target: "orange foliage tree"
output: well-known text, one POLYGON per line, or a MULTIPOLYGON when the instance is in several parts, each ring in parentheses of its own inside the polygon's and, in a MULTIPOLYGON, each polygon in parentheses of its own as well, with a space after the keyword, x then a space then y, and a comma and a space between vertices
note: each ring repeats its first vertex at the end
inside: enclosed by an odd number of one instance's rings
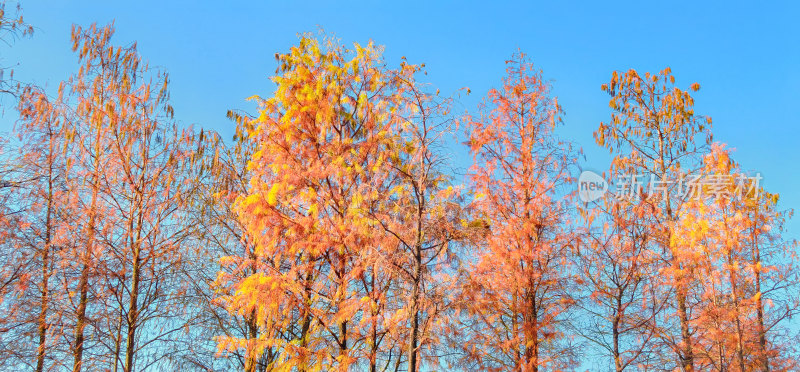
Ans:
POLYGON ((255 340, 259 338, 261 327, 254 312, 238 314, 228 312, 224 298, 235 295, 235 288, 233 284, 265 270, 265 265, 270 265, 270 270, 276 269, 270 259, 257 256, 253 241, 234 209, 236 198, 246 195, 251 174, 247 167, 255 147, 249 135, 251 118, 231 111, 228 116, 236 120, 236 133, 233 146, 228 146, 216 132, 200 131, 198 147, 194 155, 195 169, 198 191, 192 197, 193 222, 200 228, 196 231, 197 250, 193 255, 192 277, 199 279, 192 283, 198 320, 196 328, 200 336, 188 346, 197 352, 188 356, 188 367, 200 366, 214 370, 219 364, 229 369, 238 368, 247 371, 265 371, 275 360, 276 348, 268 348, 261 354, 246 350, 231 350, 227 358, 213 358, 218 346, 214 338, 222 334, 226 337, 255 340), (221 262, 213 262, 222 257, 221 262))
POLYGON ((335 43, 302 36, 299 45, 278 57, 281 67, 274 80, 278 86, 274 96, 260 101, 261 114, 253 123, 252 139, 256 148, 248 166, 251 176, 247 193, 236 200, 238 213, 255 247, 254 258, 269 261, 243 281, 229 283, 237 291, 220 299, 233 314, 255 314, 261 331, 256 339, 220 338, 220 347, 229 350, 244 348, 250 361, 270 348, 279 352, 272 367, 304 370, 347 369, 370 349, 366 345, 378 343, 373 332, 370 338, 365 329, 381 300, 380 293, 359 291, 357 283, 376 268, 364 257, 373 255, 384 246, 386 235, 377 232, 369 211, 380 199, 388 177, 386 169, 397 120, 392 114, 398 105, 405 81, 414 70, 405 67, 398 71, 389 71, 381 66, 379 50, 371 45, 350 50, 335 43))
POLYGON ((466 268, 469 272, 463 291, 466 320, 464 326, 464 363, 472 369, 533 371, 570 368, 575 361, 567 326, 574 299, 571 292, 573 278, 569 260, 575 241, 569 228, 569 186, 573 180, 570 171, 575 164, 577 154, 570 144, 559 139, 554 132, 561 119, 561 108, 551 95, 549 85, 521 53, 507 63, 507 73, 502 90, 490 90, 486 111, 479 118, 467 118, 468 143, 476 161, 470 175, 476 199, 471 203, 477 218, 484 221, 489 228, 484 240, 478 242, 475 262, 466 268))
MULTIPOLYGON (((423 362, 438 367, 442 361, 446 317, 453 305, 454 269, 458 267, 456 244, 465 238, 466 229, 460 226, 465 214, 461 203, 460 190, 450 183, 451 179, 444 171, 447 161, 438 151, 446 137, 453 129, 456 123, 450 114, 453 98, 441 97, 438 90, 434 93, 428 92, 426 86, 405 78, 405 93, 402 97, 401 109, 395 113, 400 124, 396 129, 389 155, 389 165, 392 182, 386 196, 384 207, 373 210, 372 214, 383 232, 389 235, 388 251, 382 257, 389 272, 394 274, 395 283, 390 283, 391 296, 382 302, 393 301, 394 312, 386 321, 390 326, 392 338, 404 355, 396 359, 395 370, 404 367, 409 371, 422 370, 423 362)), ((415 72, 424 66, 407 65, 403 60, 403 68, 415 72)))
MULTIPOLYGON (((609 104, 613 111, 611 121, 602 123, 594 134, 598 144, 618 153, 611 164, 617 174, 626 176, 630 181, 626 191, 638 195, 645 189, 639 177, 649 177, 644 186, 655 185, 658 192, 647 195, 654 210, 651 225, 652 247, 666 265, 661 273, 666 279, 664 285, 672 290, 675 297, 671 312, 666 321, 676 323, 662 325, 662 339, 674 352, 682 369, 689 371, 695 370, 692 322, 692 303, 698 283, 693 272, 695 265, 688 250, 673 245, 673 230, 686 197, 679 189, 679 183, 667 183, 670 179, 674 180, 701 167, 701 160, 711 140, 709 129, 711 119, 694 114, 694 101, 688 92, 674 86, 674 78, 668 68, 657 74, 646 73, 642 75, 633 70, 623 73, 614 72, 611 81, 601 87, 612 97, 609 104), (670 329, 680 330, 677 335, 671 334, 670 329)), ((697 92, 699 85, 694 83, 690 89, 697 92)))
POLYGON ((26 211, 24 220, 18 221, 19 226, 28 228, 17 232, 18 249, 32 253, 32 260, 25 266, 29 273, 27 287, 29 291, 35 288, 36 298, 28 298, 26 303, 35 304, 37 308, 33 309, 23 305, 17 309, 31 315, 30 324, 36 324, 37 339, 35 371, 44 371, 46 359, 53 359, 48 352, 56 345, 52 338, 60 336, 58 328, 50 326, 56 323, 59 311, 56 298, 62 297, 63 293, 54 288, 64 258, 63 252, 68 251, 72 244, 69 238, 66 213, 70 211, 70 197, 66 181, 71 174, 68 147, 69 141, 74 132, 70 122, 63 117, 57 104, 50 101, 41 90, 26 87, 21 96, 19 108, 22 120, 16 130, 25 144, 19 160, 22 174, 17 177, 26 183, 18 188, 26 195, 19 195, 21 201, 27 201, 26 205, 18 205, 26 211))
POLYGON ((645 369, 654 363, 654 353, 658 352, 654 342, 659 334, 655 321, 666 305, 667 297, 658 284, 658 257, 651 249, 653 236, 651 227, 653 207, 643 199, 628 200, 612 198, 606 198, 581 209, 589 228, 582 236, 582 242, 575 257, 581 287, 585 288, 580 303, 582 316, 573 331, 600 347, 602 355, 611 357, 615 371, 645 369))
MULTIPOLYGON (((614 155, 608 176, 617 178, 613 197, 580 205, 574 203, 573 174, 580 151, 557 135, 563 112, 548 84, 521 52, 511 57, 501 89, 491 89, 478 114, 457 121, 451 113, 455 100, 416 80, 424 66, 402 62, 390 69, 374 43, 346 47, 331 39, 305 35, 286 53, 278 54, 273 95, 253 98, 259 105, 257 116, 229 112, 237 127, 231 147, 215 132, 179 129, 169 102, 167 75, 149 68, 133 46, 112 45, 113 26, 87 28, 73 27, 72 46, 81 67, 52 97, 37 88, 14 89, 0 71, 0 92, 19 93, 18 147, 0 138, 0 282, 0 369, 48 371, 180 369, 267 371, 391 370, 415 372, 438 369, 539 371, 580 369, 583 340, 617 370, 797 371, 796 328, 790 321, 800 308, 795 242, 785 239, 785 221, 793 212, 778 209, 778 197, 747 176, 723 145, 712 144, 709 119, 693 112, 697 83, 682 91, 668 68, 658 73, 616 72, 602 89, 610 95, 611 118, 594 132, 595 141, 614 155), (473 162, 465 189, 455 185, 442 149, 459 121, 465 126, 473 162)), ((0 0, 0 37, 26 35, 32 30, 0 0)))
POLYGON ((167 105, 166 76, 148 81, 149 68, 140 60, 134 46, 123 48, 110 45, 113 27, 73 28, 73 46, 82 64, 77 74, 59 87, 58 97, 50 100, 43 91, 24 89, 19 107, 23 119, 18 130, 25 143, 16 184, 22 186, 17 204, 25 212, 14 244, 30 252, 25 268, 30 272, 22 293, 29 298, 20 309, 36 317, 27 323, 36 324, 35 370, 65 368, 71 364, 74 371, 102 368, 130 371, 157 363, 168 353, 163 349, 177 329, 182 329, 179 302, 184 288, 180 275, 182 242, 188 235, 188 225, 182 221, 183 200, 193 185, 184 178, 188 144, 194 139, 170 124, 172 109, 167 105))
POLYGON ((110 341, 99 346, 101 356, 97 362, 130 371, 149 366, 163 358, 163 351, 157 349, 184 325, 180 322, 180 302, 186 289, 181 276, 183 245, 191 231, 182 214, 188 193, 195 187, 185 178, 193 136, 179 130, 172 120, 173 111, 168 101, 167 78, 165 74, 156 74, 141 60, 134 45, 125 48, 112 45, 109 41, 115 30, 110 26, 98 28, 94 25, 87 29, 76 27, 73 31, 73 46, 84 64, 71 84, 77 103, 76 117, 81 123, 83 157, 91 184, 87 199, 86 249, 80 253, 83 261, 77 290, 80 294, 76 315, 75 368, 81 369, 84 331, 91 276, 96 276, 93 290, 98 312, 94 314, 92 327, 96 337, 108 337, 110 341))
POLYGON ((704 159, 703 176, 720 181, 705 187, 706 196, 688 199, 685 211, 675 226, 674 244, 692 252, 696 272, 703 277, 700 302, 696 307, 693 323, 697 340, 696 352, 698 366, 704 370, 726 371, 775 370, 791 370, 797 368, 791 349, 783 335, 786 331, 785 323, 798 309, 797 295, 790 294, 798 281, 795 260, 790 253, 791 245, 781 239, 782 216, 773 209, 778 197, 764 191, 754 178, 748 178, 731 159, 729 151, 720 145, 714 145, 704 159), (763 280, 766 274, 769 284, 763 280))

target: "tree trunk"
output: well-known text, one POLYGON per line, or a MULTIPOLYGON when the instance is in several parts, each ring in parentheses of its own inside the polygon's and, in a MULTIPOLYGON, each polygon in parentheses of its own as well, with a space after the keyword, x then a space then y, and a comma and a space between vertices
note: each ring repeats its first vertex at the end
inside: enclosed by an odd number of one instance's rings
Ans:
MULTIPOLYGON (((343 253, 340 258, 339 262, 338 275, 340 280, 339 287, 341 294, 339 301, 340 305, 347 297, 347 284, 346 277, 347 263, 346 248, 342 248, 343 253)), ((339 323, 340 337, 340 349, 339 351, 340 355, 346 358, 348 353, 348 320, 344 319, 339 323)))
MULTIPOLYGON (((302 314, 302 321, 300 339, 300 345, 302 349, 306 349, 308 346, 308 338, 312 320, 311 303, 311 299, 313 295, 312 286, 311 282, 313 278, 312 273, 308 272, 305 278, 304 288, 305 294, 305 302, 302 314)), ((303 355, 300 360, 298 367, 297 366, 299 372, 305 372, 308 368, 306 359, 303 355)), ((310 264, 312 259, 307 259, 310 264)))
POLYGON ((622 306, 621 301, 622 291, 620 290, 616 299, 617 305, 616 313, 613 318, 612 325, 613 348, 612 352, 614 360, 615 370, 617 372, 623 372, 622 363, 621 359, 619 342, 620 330, 619 331, 620 326, 621 310, 622 306))
POLYGON ((731 289, 731 294, 734 307, 735 322, 737 335, 737 343, 736 347, 737 359, 740 371, 746 371, 745 365, 744 346, 743 344, 744 340, 744 333, 741 320, 740 302, 736 274, 733 269, 734 265, 734 261, 731 253, 728 254, 729 278, 731 289))
MULTIPOLYGON (((256 313, 254 309, 249 316, 246 321, 248 332, 248 342, 256 339, 258 335, 258 328, 256 322, 256 313)), ((248 349, 245 356, 245 372, 255 372, 257 368, 257 364, 258 356, 253 353, 248 346, 248 349)))
POLYGON ((133 260, 132 283, 127 321, 128 326, 126 344, 126 351, 125 372, 133 372, 133 366, 135 350, 135 341, 136 331, 138 327, 138 293, 140 278, 140 249, 137 243, 133 253, 133 260))
MULTIPOLYGON (((84 331, 86 320, 86 309, 88 301, 88 280, 89 272, 88 257, 90 254, 87 247, 87 252, 84 253, 83 266, 79 283, 79 289, 80 297, 76 315, 75 342, 73 353, 73 372, 80 372, 82 369, 82 358, 84 343, 84 331)), ((90 247, 92 243, 86 245, 90 247)))
POLYGON ((75 343, 73 354, 73 372, 79 372, 82 368, 82 358, 84 345, 84 331, 86 324, 86 310, 88 302, 88 285, 90 270, 91 257, 96 233, 95 229, 97 216, 100 182, 100 178, 102 150, 101 142, 102 136, 101 128, 96 128, 94 148, 95 162, 92 177, 92 193, 89 212, 89 219, 86 230, 87 239, 84 251, 82 257, 82 268, 78 288, 80 298, 76 314, 75 343))
POLYGON ((114 365, 113 372, 117 372, 120 364, 122 363, 120 355, 122 339, 121 341, 122 334, 123 318, 123 314, 121 310, 119 313, 117 326, 116 329, 116 338, 114 344, 114 365))
POLYGON ((694 361, 692 344, 686 302, 686 296, 681 287, 676 293, 678 304, 678 312, 681 328, 682 344, 683 350, 680 358, 683 370, 686 372, 694 372, 694 361))
POLYGON ((422 257, 421 246, 417 245, 415 248, 415 256, 414 269, 415 277, 413 278, 410 309, 411 313, 411 325, 410 323, 411 331, 407 350, 409 365, 408 372, 417 372, 419 366, 418 355, 419 333, 419 307, 420 284, 422 272, 422 257))
POLYGON ((529 328, 526 332, 526 354, 525 363, 531 366, 531 371, 535 372, 539 372, 539 338, 538 305, 536 299, 535 287, 532 286, 530 295, 530 326, 525 328, 529 328))
POLYGON ((53 194, 53 149, 51 144, 48 162, 48 193, 45 223, 45 240, 42 255, 42 278, 40 302, 40 312, 38 320, 38 333, 39 341, 37 351, 37 359, 36 372, 42 372, 44 369, 44 362, 46 355, 47 317, 49 302, 50 253, 51 248, 52 224, 53 194))
POLYGON ((761 294, 761 273, 759 264, 761 260, 760 255, 760 250, 755 234, 755 227, 751 231, 751 241, 753 245, 752 253, 753 259, 752 263, 755 272, 754 289, 757 293, 756 304, 756 313, 757 317, 756 330, 758 334, 758 349, 760 362, 762 371, 766 372, 770 372, 769 359, 767 351, 767 347, 766 332, 764 322, 764 309, 761 294))

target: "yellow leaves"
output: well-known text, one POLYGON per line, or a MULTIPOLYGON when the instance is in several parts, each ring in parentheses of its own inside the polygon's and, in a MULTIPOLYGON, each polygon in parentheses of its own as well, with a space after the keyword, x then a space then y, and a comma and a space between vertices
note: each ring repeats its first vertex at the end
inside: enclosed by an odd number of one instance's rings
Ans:
POLYGON ((365 49, 358 43, 354 43, 354 47, 356 51, 358 59, 365 58, 365 49))
POLYGON ((391 189, 390 194, 395 195, 401 195, 405 194, 406 190, 406 188, 402 185, 399 185, 395 186, 391 189))
POLYGON ((304 195, 306 199, 311 201, 315 200, 317 197, 317 193, 314 187, 308 187, 307 188, 304 195))
POLYGON ((361 92, 358 97, 357 105, 360 107, 365 107, 367 104, 367 96, 366 92, 361 92))
POLYGON ((275 183, 271 186, 267 194, 267 203, 272 206, 275 206, 277 203, 277 196, 280 189, 280 184, 275 183))
POLYGON ((357 175, 358 173, 359 175, 364 173, 364 169, 360 164, 356 163, 353 166, 354 169, 357 175))
POLYGON ((700 87, 699 83, 694 82, 690 87, 691 90, 696 92, 697 91, 701 88, 700 87))
POLYGON ((414 153, 416 150, 417 149, 413 141, 406 141, 403 146, 403 151, 405 151, 407 153, 414 153))
POLYGON ((448 186, 447 188, 442 190, 438 193, 437 198, 442 198, 440 199, 447 200, 452 199, 460 192, 452 186, 448 186))
POLYGON ((313 203, 309 205, 307 213, 308 213, 308 215, 313 217, 314 216, 319 212, 317 203, 313 203))
POLYGON ((258 204, 261 200, 261 198, 259 194, 250 194, 245 198, 241 204, 244 206, 250 206, 256 204, 258 204))
POLYGON ((605 129, 602 123, 599 129, 595 133, 596 143, 601 147, 605 145, 605 129))
POLYGON ((374 172, 378 172, 381 168, 383 166, 384 160, 384 156, 382 153, 378 158, 373 165, 372 170, 374 172))

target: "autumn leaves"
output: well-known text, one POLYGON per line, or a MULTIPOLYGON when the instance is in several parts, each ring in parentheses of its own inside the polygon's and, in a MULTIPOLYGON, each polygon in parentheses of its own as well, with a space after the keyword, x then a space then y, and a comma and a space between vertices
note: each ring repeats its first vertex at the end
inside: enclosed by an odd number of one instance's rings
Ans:
MULTIPOLYGON (((387 69, 373 45, 351 49, 305 36, 288 54, 280 55, 276 95, 261 100, 260 116, 244 122, 251 134, 241 140, 257 150, 248 164, 250 184, 234 205, 256 254, 227 258, 260 267, 251 276, 226 281, 229 290, 223 302, 230 313, 249 315, 258 328, 249 336, 219 338, 222 350, 232 353, 245 349, 245 369, 348 370, 420 370, 422 364, 470 370, 566 370, 578 368, 590 350, 618 371, 660 369, 740 371, 794 368, 794 359, 785 352, 784 320, 797 310, 794 266, 780 266, 792 247, 767 228, 783 220, 772 199, 688 200, 674 188, 632 200, 605 200, 577 207, 572 198, 578 149, 555 134, 563 113, 547 83, 522 54, 513 56, 501 89, 492 90, 477 116, 454 117, 448 100, 429 93, 414 79, 420 68, 404 63, 396 70, 387 69), (456 121, 465 129, 474 159, 467 191, 450 183, 438 143, 456 121), (767 285, 780 308, 764 305, 764 272, 774 271, 767 285), (760 253, 769 248, 770 262, 760 253)), ((611 121, 600 124, 594 138, 615 155, 610 173, 652 174, 664 179, 681 172, 732 173, 735 167, 724 147, 711 144, 710 119, 695 114, 691 94, 677 88, 669 68, 657 74, 615 73, 602 89, 610 94, 611 121)))
MULTIPOLYGON (((26 343, 0 361, 10 368, 93 370, 175 369, 269 371, 414 371, 448 369, 503 371, 545 371, 585 369, 589 361, 613 370, 758 371, 797 369, 787 320, 798 310, 794 248, 781 237, 784 214, 777 209, 777 196, 688 200, 673 188, 628 200, 602 199, 587 205, 573 201, 579 149, 556 134, 564 114, 542 73, 521 53, 507 62, 506 77, 473 114, 453 113, 453 101, 418 81, 421 67, 404 61, 390 69, 375 44, 344 46, 334 40, 305 35, 288 52, 278 55, 274 94, 251 98, 260 105, 257 114, 229 112, 237 128, 233 143, 224 141, 213 131, 183 132, 174 124, 164 76, 146 67, 133 47, 119 48, 109 42, 114 29, 93 27, 73 31, 73 45, 82 65, 54 98, 32 87, 21 94, 20 157, 8 158, 14 170, 1 175, 20 187, 2 189, 5 206, 0 223, 19 228, 0 235, 4 255, 12 263, 2 272, 3 341, 26 343), (445 145, 454 131, 462 131, 473 160, 465 186, 457 185, 448 166, 445 145)), ((663 179, 683 171, 730 175, 740 170, 724 146, 711 143, 710 120, 694 113, 692 91, 678 89, 668 68, 656 74, 616 71, 602 89, 610 95, 611 118, 595 131, 596 143, 615 155, 608 174, 653 174, 663 179)))
POLYGON ((12 192, 10 204, 20 212, 6 216, 17 227, 4 242, 4 249, 19 250, 23 254, 7 264, 28 274, 15 278, 22 295, 5 295, 7 311, 2 318, 14 331, 3 336, 13 341, 16 352, 1 360, 7 368, 17 370, 29 365, 39 371, 55 369, 87 370, 104 369, 139 370, 164 357, 142 346, 158 347, 173 336, 168 324, 179 312, 186 290, 185 279, 179 278, 191 226, 185 223, 183 212, 191 187, 188 163, 193 135, 185 135, 175 127, 167 100, 165 76, 154 74, 139 58, 134 46, 124 48, 111 45, 112 28, 92 26, 86 30, 76 26, 72 33, 73 47, 82 63, 77 73, 59 87, 58 96, 52 99, 36 88, 24 89, 19 103, 20 119, 17 131, 23 144, 19 157, 6 159, 16 167, 10 177, 21 182, 12 192))
MULTIPOLYGON (((709 370, 723 371, 768 370, 791 370, 797 368, 795 356, 788 349, 785 318, 797 310, 797 296, 789 289, 798 278, 791 256, 795 244, 781 240, 780 234, 768 234, 773 228, 782 229, 784 216, 776 208, 777 197, 762 193, 735 193, 733 183, 710 199, 685 196, 677 183, 664 188, 662 192, 631 200, 607 201, 599 205, 599 215, 585 210, 588 221, 600 218, 597 231, 585 234, 591 244, 584 244, 581 257, 591 289, 589 308, 594 319, 589 339, 610 352, 617 370, 628 368, 649 369, 663 365, 686 371, 709 370), (759 299, 766 293, 762 275, 767 265, 775 274, 767 287, 783 289, 771 291, 771 300, 782 304, 767 309, 759 299), (760 254, 765 248, 772 252, 770 259, 760 254)), ((609 173, 650 174, 663 181, 686 173, 731 176, 739 169, 724 146, 711 143, 710 119, 695 114, 691 94, 676 87, 670 70, 666 69, 657 74, 639 74, 635 71, 613 75, 610 84, 601 87, 611 96, 612 120, 601 124, 595 135, 598 144, 616 153, 609 173)), ((694 83, 689 90, 698 91, 699 85, 694 83)))
MULTIPOLYGON (((246 369, 254 370, 265 349, 275 350, 276 359, 260 362, 277 369, 319 370, 348 369, 357 366, 378 370, 401 359, 412 365, 421 363, 422 350, 432 344, 431 326, 439 313, 437 297, 443 289, 433 277, 436 267, 447 260, 455 215, 454 190, 445 188, 445 176, 437 168, 439 161, 430 148, 438 139, 444 105, 422 91, 413 78, 418 67, 403 63, 397 71, 383 68, 379 50, 372 45, 348 50, 334 42, 302 37, 299 46, 279 58, 281 74, 273 79, 279 85, 273 97, 260 100, 261 114, 249 123, 254 129, 248 138, 257 149, 247 167, 252 175, 246 196, 239 197, 236 208, 254 245, 256 264, 266 267, 235 286, 235 294, 225 298, 229 311, 255 315, 259 320, 259 338, 248 341, 246 369)), ((242 340, 221 338, 222 348, 235 348, 242 340)))
POLYGON ((570 143, 560 140, 554 132, 561 119, 561 108, 549 92, 550 86, 524 55, 519 54, 507 63, 507 75, 500 90, 491 90, 479 117, 466 117, 466 129, 474 162, 470 172, 473 192, 484 196, 474 199, 470 206, 472 217, 487 221, 488 229, 480 238, 468 243, 475 251, 475 260, 464 260, 464 284, 457 302, 456 313, 464 312, 453 327, 459 336, 472 341, 461 347, 466 352, 458 363, 470 369, 491 370, 548 370, 569 368, 576 355, 564 326, 575 300, 569 256, 578 241, 570 227, 570 215, 575 206, 562 198, 568 191, 577 154, 570 143))

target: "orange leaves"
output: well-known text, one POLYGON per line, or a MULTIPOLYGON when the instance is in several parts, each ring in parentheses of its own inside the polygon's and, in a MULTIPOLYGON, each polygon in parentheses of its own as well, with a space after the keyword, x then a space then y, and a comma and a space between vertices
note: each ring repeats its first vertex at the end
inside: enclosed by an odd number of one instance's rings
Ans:
MULTIPOLYGON (((680 326, 679 332, 649 330, 644 332, 664 332, 666 340, 681 340, 672 350, 682 361, 681 369, 704 368, 717 360, 732 360, 724 369, 749 370, 748 366, 769 364, 748 356, 767 354, 763 318, 753 324, 754 315, 765 310, 759 299, 761 257, 762 223, 777 216, 766 201, 734 197, 736 185, 721 183, 702 190, 713 195, 713 199, 704 200, 687 196, 684 183, 676 182, 657 198, 646 196, 636 200, 618 200, 608 213, 613 228, 606 241, 590 244, 592 251, 608 254, 604 263, 590 263, 591 272, 587 276, 595 287, 592 297, 597 303, 605 303, 606 314, 620 314, 619 304, 628 286, 618 288, 620 295, 605 291, 609 283, 619 283, 620 274, 630 275, 638 283, 653 293, 631 291, 625 298, 641 297, 643 304, 658 304, 657 292, 671 293, 666 310, 659 305, 653 308, 644 308, 654 320, 662 316, 680 326), (621 256, 627 239, 635 244, 641 239, 635 266, 632 257, 621 256), (632 221, 618 221, 619 212, 631 213, 632 221), (650 205, 646 213, 633 212, 642 205, 650 205), (595 279, 595 273, 606 275, 595 279)), ((603 84, 602 89, 611 95, 612 120, 600 124, 594 135, 597 144, 618 152, 612 162, 611 173, 653 175, 662 179, 683 177, 688 173, 698 173, 716 181, 732 176, 739 170, 726 148, 711 142, 710 118, 695 115, 694 100, 689 92, 697 92, 701 86, 694 82, 686 92, 674 86, 676 80, 668 68, 657 74, 645 73, 643 77, 632 70, 624 74, 613 73, 609 84, 603 84)), ((612 352, 617 361, 620 350, 612 352)), ((775 275, 774 280, 785 280, 775 275)))
POLYGON ((59 360, 55 355, 45 355, 45 351, 67 337, 75 342, 58 346, 69 359, 53 363, 95 369, 99 362, 83 360, 83 351, 92 347, 81 340, 117 334, 115 354, 92 350, 101 359, 116 360, 131 369, 137 353, 154 339, 161 340, 168 331, 154 324, 168 313, 174 320, 188 307, 177 303, 177 297, 186 298, 188 283, 176 277, 185 269, 190 250, 184 246, 192 229, 184 223, 189 190, 197 186, 187 179, 186 165, 193 159, 188 150, 194 138, 171 123, 172 113, 167 100, 166 75, 158 74, 148 81, 152 71, 141 63, 134 46, 123 48, 111 45, 113 26, 87 28, 73 27, 73 49, 78 52, 81 65, 76 75, 59 85, 57 98, 48 99, 43 92, 30 88, 22 92, 20 104, 21 120, 18 132, 24 140, 22 164, 37 174, 25 188, 31 193, 26 212, 34 220, 18 222, 19 229, 29 230, 42 241, 26 243, 36 251, 30 257, 36 275, 29 275, 39 294, 28 296, 39 301, 36 327, 39 343, 39 369, 50 369, 42 363, 59 360), (110 322, 104 320, 126 318, 125 324, 110 322), (62 323, 57 328, 48 322, 56 318, 62 323))
MULTIPOLYGON (((711 142, 711 137, 708 128, 711 122, 710 118, 695 117, 693 108, 694 102, 689 93, 674 87, 675 78, 667 67, 658 74, 645 73, 643 78, 636 71, 631 70, 623 74, 613 73, 610 83, 602 85, 602 89, 612 97, 608 106, 614 111, 611 122, 601 124, 595 134, 595 140, 599 145, 610 149, 633 145, 641 153, 633 160, 638 163, 650 159, 659 159, 659 155, 652 152, 654 148, 663 148, 671 152, 664 157, 670 162, 662 165, 674 170, 677 165, 677 150, 692 151, 694 147, 700 147, 711 142), (631 142, 631 138, 643 138, 641 143, 631 142)), ((640 164, 649 171, 658 174, 663 170, 652 168, 653 164, 640 164)), ((700 87, 695 83, 690 86, 690 91, 697 91, 700 87)))
MULTIPOLYGON (((373 323, 382 318, 384 290, 367 284, 359 290, 353 285, 370 277, 376 279, 385 268, 374 264, 393 256, 385 235, 376 229, 380 224, 375 215, 382 215, 386 198, 398 195, 389 192, 392 167, 404 158, 395 127, 406 123, 396 114, 405 109, 403 96, 414 70, 391 71, 382 66, 379 48, 355 44, 353 52, 329 40, 319 40, 304 34, 298 46, 278 56, 281 66, 273 81, 278 85, 274 95, 260 103, 260 112, 247 139, 256 149, 246 168, 251 172, 249 194, 238 199, 235 207, 249 235, 254 238, 256 252, 273 259, 273 271, 266 278, 253 275, 244 280, 232 299, 252 304, 256 313, 267 310, 275 302, 310 326, 281 347, 284 357, 274 365, 280 369, 305 364, 312 368, 346 368, 362 350, 353 350, 369 329, 385 329, 386 325, 373 323), (258 303, 247 299, 256 294, 264 297, 258 303), (312 366, 314 358, 321 364, 312 366)), ((267 336, 260 343, 276 342, 290 324, 274 322, 265 324, 258 318, 267 336)))
MULTIPOLYGON (((556 136, 564 114, 545 77, 520 52, 510 59, 501 87, 489 91, 478 112, 454 122, 452 100, 414 79, 425 65, 386 66, 381 48, 371 42, 345 46, 330 38, 301 35, 297 44, 276 56, 275 89, 268 97, 250 97, 259 104, 257 116, 229 112, 237 126, 233 148, 205 130, 197 136, 177 130, 168 101, 166 73, 153 76, 134 48, 111 45, 113 26, 72 29, 72 47, 81 60, 78 72, 52 99, 34 88, 21 91, 18 169, 3 169, 0 238, 8 248, 1 257, 14 264, 0 268, 1 294, 19 291, 22 295, 0 296, 11 320, 35 323, 36 327, 1 328, 2 334, 18 332, 20 349, 39 341, 44 348, 74 352, 75 366, 91 369, 133 369, 134 355, 162 357, 148 348, 166 341, 177 318, 192 321, 174 326, 192 340, 215 332, 219 354, 248 371, 423 370, 441 368, 451 354, 464 369, 497 371, 576 370, 579 336, 607 350, 617 369, 750 370, 791 370, 781 353, 788 327, 781 322, 797 314, 795 247, 780 238, 788 215, 778 210, 776 196, 750 185, 761 198, 737 199, 730 196, 736 185, 717 186, 715 201, 690 198, 676 181, 658 197, 617 198, 575 207, 573 177, 577 154, 571 143, 556 136), (446 159, 438 153, 454 125, 464 125, 472 158, 468 187, 456 187, 446 159), (204 308, 195 312, 186 301, 195 297, 204 308), (196 290, 208 279, 214 292, 196 290), (81 357, 84 338, 90 358, 81 357)), ((696 83, 680 89, 669 67, 658 72, 614 71, 601 89, 608 94, 610 117, 593 133, 596 143, 614 155, 607 177, 625 173, 674 180, 687 171, 729 176, 740 168, 724 146, 711 143, 710 118, 695 114, 696 83)))
POLYGON ((560 122, 560 106, 548 94, 549 88, 537 70, 520 55, 507 63, 508 76, 501 91, 491 90, 486 105, 490 111, 484 111, 479 118, 466 118, 470 148, 475 160, 470 176, 474 192, 473 207, 478 218, 488 221, 489 229, 483 238, 477 241, 478 252, 475 263, 468 266, 467 276, 474 285, 466 286, 462 295, 469 298, 465 305, 475 327, 485 333, 500 336, 496 338, 478 334, 470 334, 474 339, 463 347, 471 349, 466 358, 480 366, 501 365, 508 369, 543 367, 552 363, 569 361, 568 354, 559 355, 560 335, 557 322, 574 303, 565 290, 568 281, 565 242, 570 240, 569 233, 560 228, 563 204, 558 203, 554 190, 570 181, 565 171, 571 166, 570 146, 555 137, 553 126, 560 122), (543 349, 546 342, 549 346, 548 354, 532 351, 543 349), (515 355, 509 351, 522 347, 522 355, 515 355), (514 329, 508 329, 509 324, 515 324, 514 329))
POLYGON ((267 191, 266 202, 271 206, 276 206, 277 202, 277 196, 280 189, 280 184, 276 183, 275 183, 270 186, 268 193, 267 191))

